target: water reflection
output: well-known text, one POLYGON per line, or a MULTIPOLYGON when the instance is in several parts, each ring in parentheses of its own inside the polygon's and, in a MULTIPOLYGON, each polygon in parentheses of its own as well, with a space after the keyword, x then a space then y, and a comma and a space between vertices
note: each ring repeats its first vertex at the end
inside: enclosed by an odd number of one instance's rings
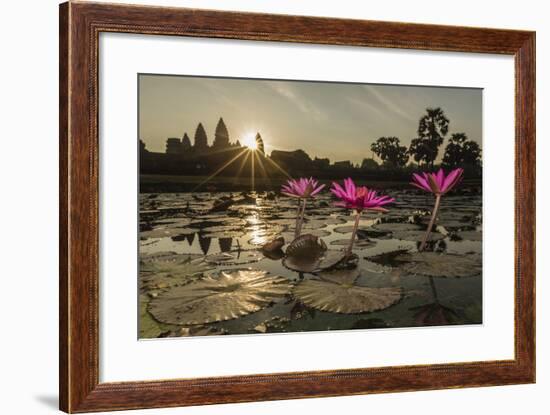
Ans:
MULTIPOLYGON (((354 252, 358 258, 357 268, 364 271, 355 284, 366 287, 399 287, 403 293, 402 300, 385 309, 368 313, 347 314, 316 310, 290 296, 262 310, 243 317, 208 325, 217 333, 222 332, 230 334, 285 331, 300 331, 481 323, 481 275, 464 278, 436 278, 406 273, 392 258, 401 251, 416 252, 433 199, 416 192, 399 190, 390 193, 399 201, 384 218, 376 214, 365 214, 360 223, 354 252)), ((293 240, 296 206, 289 199, 254 192, 241 195, 227 193, 171 194, 140 195, 140 254, 142 258, 165 252, 189 255, 194 259, 206 258, 209 276, 221 271, 249 268, 265 271, 283 277, 297 285, 300 281, 319 279, 318 275, 290 270, 283 265, 282 258, 289 242, 293 240), (283 249, 262 250, 261 247, 276 237, 285 238, 283 249), (241 203, 226 203, 224 210, 211 210, 221 200, 231 200, 242 198, 241 203)), ((448 195, 443 201, 440 219, 435 230, 436 239, 429 241, 426 251, 458 255, 481 254, 481 195, 466 192, 448 195)), ((342 249, 339 241, 349 240, 353 218, 346 211, 333 207, 330 195, 323 195, 309 205, 302 233, 318 235, 331 251, 342 249)), ((180 332, 175 328, 170 328, 171 333, 180 332)))

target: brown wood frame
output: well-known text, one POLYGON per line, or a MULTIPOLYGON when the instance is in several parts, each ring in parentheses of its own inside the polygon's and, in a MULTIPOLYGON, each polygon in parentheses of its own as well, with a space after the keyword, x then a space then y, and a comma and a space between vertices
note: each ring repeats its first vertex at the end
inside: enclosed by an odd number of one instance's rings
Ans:
POLYGON ((535 32, 306 17, 227 12, 174 8, 71 2, 60 5, 60 320, 60 409, 69 412, 82 412, 330 396, 527 383, 535 382, 535 32), (257 40, 501 54, 513 55, 515 59, 516 99, 515 119, 516 155, 515 172, 515 357, 511 360, 339 370, 137 382, 99 383, 98 274, 98 44, 100 32, 111 32, 257 40))

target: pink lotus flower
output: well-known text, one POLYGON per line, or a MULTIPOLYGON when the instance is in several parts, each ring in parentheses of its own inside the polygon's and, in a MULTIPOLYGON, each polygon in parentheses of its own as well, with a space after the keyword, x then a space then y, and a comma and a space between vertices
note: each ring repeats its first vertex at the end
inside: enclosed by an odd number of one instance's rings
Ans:
POLYGON ((413 173, 413 178, 411 184, 416 187, 426 191, 431 192, 435 195, 435 202, 431 217, 425 234, 418 250, 423 251, 436 219, 440 207, 441 197, 452 189, 461 181, 463 174, 463 169, 459 168, 452 170, 447 176, 441 167, 437 173, 427 173, 423 172, 422 175, 413 173))
POLYGON ((420 175, 413 172, 413 180, 411 184, 423 190, 437 194, 445 194, 458 184, 461 181, 463 173, 463 169, 459 168, 452 170, 447 176, 441 167, 437 173, 426 173, 424 172, 420 175))
POLYGON ((354 243, 362 211, 367 210, 382 212, 388 212, 383 206, 392 203, 395 199, 388 196, 378 196, 376 191, 370 190, 366 187, 357 187, 351 178, 344 179, 344 188, 334 181, 332 185, 331 192, 340 200, 334 205, 356 210, 356 214, 355 221, 350 241, 346 251, 346 256, 351 256, 354 243))
POLYGON ((288 180, 286 185, 283 185, 281 189, 281 193, 287 196, 302 199, 298 205, 297 215, 295 227, 295 239, 300 235, 305 213, 306 204, 308 198, 314 198, 326 185, 319 185, 318 181, 311 177, 309 178, 301 178, 297 180, 293 179, 288 180))
POLYGON ((291 197, 302 198, 306 198, 313 197, 321 191, 326 185, 319 185, 318 181, 310 177, 311 178, 301 178, 297 180, 293 179, 288 180, 286 185, 283 185, 281 191, 284 194, 291 197))
POLYGON ((332 193, 341 200, 334 205, 351 209, 355 209, 360 212, 363 210, 370 210, 382 212, 387 212, 387 209, 381 207, 385 205, 394 202, 395 199, 388 196, 378 196, 376 191, 370 190, 366 187, 356 187, 352 179, 350 178, 344 180, 344 189, 338 183, 333 182, 331 190, 332 193))

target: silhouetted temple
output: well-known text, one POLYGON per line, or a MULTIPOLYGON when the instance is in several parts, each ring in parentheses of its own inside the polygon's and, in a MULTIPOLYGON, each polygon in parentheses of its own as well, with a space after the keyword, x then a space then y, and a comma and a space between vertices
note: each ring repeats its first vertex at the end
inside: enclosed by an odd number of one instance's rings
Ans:
POLYGON ((355 169, 350 161, 337 162, 332 166, 328 158, 317 158, 313 160, 306 152, 300 149, 292 151, 273 150, 270 155, 266 155, 264 142, 259 131, 255 137, 256 150, 252 150, 242 146, 239 139, 232 143, 229 131, 223 119, 219 118, 214 132, 212 144, 208 144, 208 135, 203 125, 200 121, 195 130, 193 143, 186 131, 181 139, 176 137, 167 138, 164 153, 151 152, 147 150, 144 142, 140 139, 140 172, 144 174, 187 175, 206 175, 215 173, 221 176, 233 176, 254 171, 255 177, 286 177, 285 173, 291 176, 308 175, 315 175, 319 177, 334 175, 334 171, 344 174, 351 174, 351 170, 355 169))
POLYGON ((221 149, 226 148, 230 146, 229 139, 229 134, 226 126, 222 118, 220 118, 217 125, 215 132, 215 139, 214 137, 213 147, 217 149, 221 149))
POLYGON ((257 146, 257 150, 265 154, 264 144, 262 139, 260 133, 258 132, 255 138, 256 146, 257 146))

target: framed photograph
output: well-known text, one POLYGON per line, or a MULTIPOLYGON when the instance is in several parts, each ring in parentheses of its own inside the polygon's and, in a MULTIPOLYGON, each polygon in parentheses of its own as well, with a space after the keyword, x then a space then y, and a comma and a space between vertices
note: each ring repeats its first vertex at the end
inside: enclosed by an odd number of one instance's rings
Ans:
POLYGON ((71 2, 60 5, 60 408, 68 413, 528 383, 535 382, 535 36, 534 32, 139 6, 71 2))

